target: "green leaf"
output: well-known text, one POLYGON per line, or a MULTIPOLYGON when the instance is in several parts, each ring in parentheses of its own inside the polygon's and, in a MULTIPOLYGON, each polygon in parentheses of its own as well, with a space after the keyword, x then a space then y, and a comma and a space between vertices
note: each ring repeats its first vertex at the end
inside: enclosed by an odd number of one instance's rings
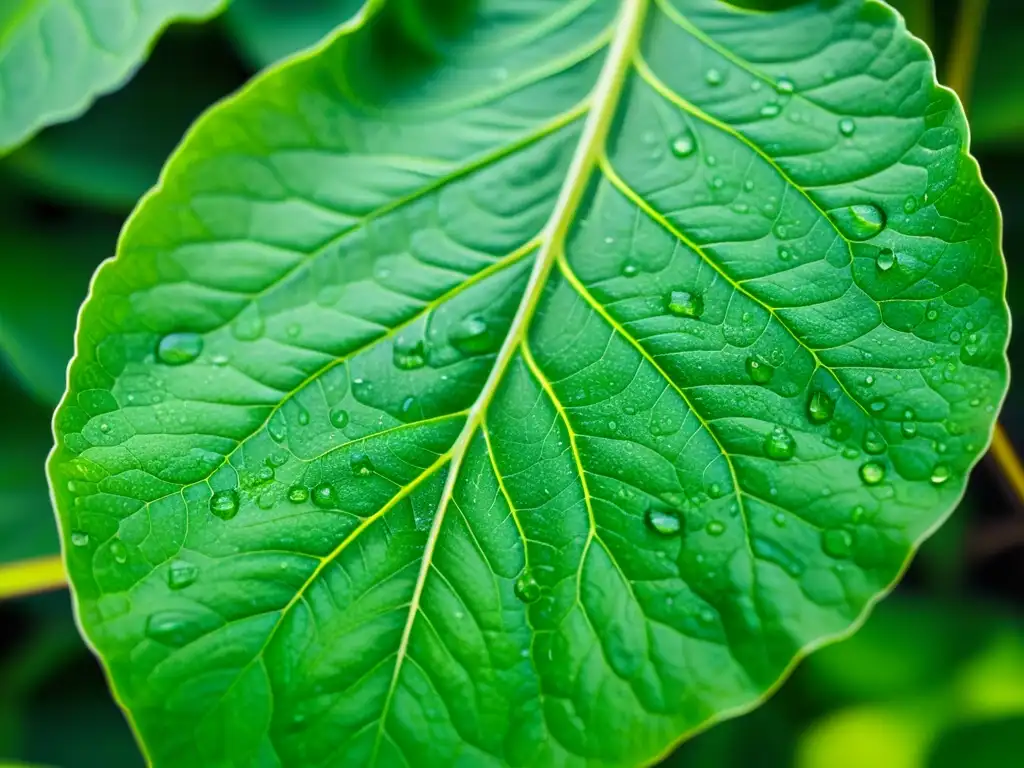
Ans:
POLYGON ((96 97, 117 88, 147 54, 152 41, 166 25, 175 20, 202 20, 220 10, 226 0, 6 0, 0 8, 0 154, 20 144, 45 125, 70 119, 84 112, 96 97))
POLYGON ((996 208, 966 150, 966 126, 955 97, 935 85, 931 57, 883 4, 853 0, 756 15, 710 0, 493 1, 410 19, 392 3, 362 27, 264 75, 200 121, 128 224, 85 309, 50 466, 80 618, 155 764, 630 765, 650 762, 696 730, 757 705, 810 649, 852 630, 961 496, 970 469, 984 450, 1007 383, 1005 281, 996 208))
POLYGON ((256 68, 263 68, 314 44, 337 27, 353 18, 363 7, 366 0, 234 0, 225 14, 225 21, 244 57, 256 68))
POLYGON ((6 159, 5 164, 17 177, 52 197, 122 211, 131 208, 156 181, 162 164, 200 112, 242 84, 244 77, 221 37, 210 33, 210 27, 194 28, 173 29, 160 40, 147 62, 125 87, 101 99, 79 120, 50 127, 6 159))

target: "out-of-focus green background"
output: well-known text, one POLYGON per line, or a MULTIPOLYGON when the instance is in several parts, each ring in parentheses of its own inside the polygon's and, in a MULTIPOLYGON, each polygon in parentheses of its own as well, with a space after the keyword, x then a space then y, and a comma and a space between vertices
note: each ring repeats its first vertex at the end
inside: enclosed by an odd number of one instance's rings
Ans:
MULTIPOLYGON (((113 253, 119 227, 192 121, 205 108, 243 84, 257 69, 315 41, 338 20, 346 0, 235 0, 226 14, 202 26, 174 25, 160 39, 148 60, 122 90, 103 98, 79 120, 50 128, 0 162, 0 402, 5 410, 0 435, 0 564, 58 550, 42 465, 50 444, 49 416, 63 388, 64 369, 71 352, 75 315, 96 264, 113 253)), ((753 766, 808 768, 992 768, 1024 764, 1024 512, 993 461, 978 468, 961 508, 921 553, 896 593, 882 603, 859 634, 812 656, 768 703, 746 716, 718 726, 682 746, 665 764, 687 768, 753 766)), ((144 765, 128 726, 109 695, 100 669, 77 635, 66 590, 0 603, 0 767, 13 764, 117 768, 144 765)), ((1024 238, 1024 7, 1020 0, 898 0, 912 29, 933 44, 942 78, 975 70, 968 87, 974 151, 1004 211, 1011 309, 1024 312, 1024 279, 1015 263, 1024 238), (971 17, 988 5, 976 56, 970 55, 971 17)), ((1011 389, 1002 420, 1011 438, 1024 449, 1024 390, 1018 380, 1011 389)), ((737 4, 786 5, 798 0, 735 0, 737 4)), ((1020 341, 1011 344, 1011 364, 1024 360, 1020 341)))

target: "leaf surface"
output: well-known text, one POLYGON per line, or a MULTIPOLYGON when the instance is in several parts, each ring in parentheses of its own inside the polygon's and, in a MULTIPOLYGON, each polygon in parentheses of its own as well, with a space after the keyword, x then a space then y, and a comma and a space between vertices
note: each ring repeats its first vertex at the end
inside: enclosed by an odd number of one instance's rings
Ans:
POLYGON ((953 508, 987 440, 1006 385, 1007 318, 998 213, 966 148, 966 126, 955 97, 935 85, 931 57, 882 3, 846 0, 757 15, 711 0, 493 0, 413 18, 393 4, 358 29, 270 72, 201 119, 127 226, 114 259, 100 270, 84 312, 50 466, 80 618, 155 764, 274 765, 631 765, 653 761, 695 730, 756 705, 807 650, 850 631, 899 575, 917 545, 953 508))
POLYGON ((167 24, 178 19, 198 20, 211 16, 223 6, 225 0, 5 0, 0 10, 0 154, 20 144, 45 125, 70 119, 84 112, 97 96, 114 89, 124 81, 148 52, 152 41, 167 24))

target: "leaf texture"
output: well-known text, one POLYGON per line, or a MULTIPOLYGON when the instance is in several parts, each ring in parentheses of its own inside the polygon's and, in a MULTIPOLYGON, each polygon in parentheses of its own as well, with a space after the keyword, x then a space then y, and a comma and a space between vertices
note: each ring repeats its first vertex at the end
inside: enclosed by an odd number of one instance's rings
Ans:
POLYGON ((225 0, 6 0, 0 10, 0 153, 16 147, 45 125, 70 119, 84 112, 96 97, 119 86, 146 55, 153 40, 166 25, 177 19, 197 20, 211 16, 223 6, 225 0))
POLYGON ((200 120, 125 228, 116 258, 100 269, 84 311, 50 467, 80 619, 155 765, 633 765, 654 761, 681 739, 758 703, 809 649, 850 631, 898 577, 918 543, 951 511, 987 441, 1007 383, 1005 282, 997 209, 966 149, 966 124, 954 95, 936 86, 930 57, 887 6, 871 1, 822 2, 768 16, 712 0, 490 0, 408 20, 409 3, 389 5, 358 29, 268 73, 200 120))

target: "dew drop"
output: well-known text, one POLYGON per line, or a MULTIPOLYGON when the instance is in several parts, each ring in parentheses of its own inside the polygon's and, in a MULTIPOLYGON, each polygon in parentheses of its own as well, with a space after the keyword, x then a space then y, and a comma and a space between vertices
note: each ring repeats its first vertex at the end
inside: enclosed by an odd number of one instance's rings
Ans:
POLYGON ((844 118, 839 121, 838 126, 839 131, 843 136, 848 137, 852 136, 856 130, 856 125, 853 119, 848 118, 844 118))
POLYGON ((632 262, 626 262, 623 267, 621 272, 623 276, 628 278, 635 277, 639 272, 639 266, 632 262))
POLYGON ((350 458, 350 466, 354 475, 362 477, 368 476, 374 471, 374 466, 369 455, 363 452, 358 451, 353 453, 350 458))
POLYGON ((71 531, 71 542, 74 547, 84 547, 88 545, 90 541, 90 537, 89 534, 83 531, 71 531))
POLYGON ((287 432, 287 423, 283 414, 281 411, 276 411, 269 421, 267 429, 271 439, 278 443, 284 442, 287 432))
POLYGON ((725 533, 726 527, 721 521, 713 520, 708 522, 705 528, 706 532, 711 536, 716 537, 720 536, 725 533))
POLYGON ((877 462, 872 461, 864 464, 860 467, 859 473, 863 482, 868 485, 876 485, 883 481, 885 476, 885 469, 883 465, 877 462))
POLYGON ((310 422, 310 415, 308 410, 301 406, 299 406, 297 417, 298 424, 302 426, 307 426, 310 422))
POLYGON ((918 208, 918 203, 917 199, 913 196, 908 196, 905 200, 903 205, 903 209, 905 213, 910 214, 914 213, 918 208))
POLYGON ((487 322, 481 315, 471 315, 461 321, 451 328, 448 334, 449 341, 454 348, 465 355, 477 355, 491 351, 494 341, 487 322))
POLYGON ((718 69, 710 68, 705 72, 705 80, 709 86, 719 86, 723 81, 723 75, 718 69))
POLYGON ((751 381, 757 384, 766 384, 770 382, 774 376, 775 368, 761 356, 752 356, 747 358, 746 363, 746 371, 751 381))
POLYGON ((832 418, 835 408, 835 403, 827 393, 821 390, 815 390, 810 393, 807 405, 807 410, 808 416, 811 422, 817 424, 823 424, 828 422, 832 418))
POLYGON ((297 484, 290 487, 288 493, 288 500, 293 503, 297 504, 306 502, 309 498, 309 490, 304 486, 297 484))
POLYGON ((882 399, 876 399, 869 404, 870 410, 875 413, 879 413, 885 410, 888 405, 886 401, 882 399))
POLYGON ((114 539, 110 545, 110 553, 115 562, 119 564, 124 564, 128 558, 128 551, 126 545, 119 539, 114 539))
POLYGON ((901 433, 905 439, 911 439, 917 435, 917 424, 911 421, 905 421, 901 423, 901 433))
POLYGON ((886 217, 881 208, 873 204, 858 204, 833 212, 833 219, 837 227, 846 238, 853 241, 864 241, 873 237, 883 230, 886 224, 886 217))
POLYGON ((329 420, 334 427, 338 429, 344 429, 349 422, 349 415, 348 411, 340 407, 336 407, 329 412, 329 420))
POLYGON ((780 426, 776 426, 766 437, 763 445, 766 456, 772 459, 779 461, 789 460, 794 456, 795 450, 795 440, 789 432, 784 428, 780 426))
POLYGON ((873 430, 869 430, 864 434, 863 447, 868 454, 877 455, 884 453, 887 447, 886 441, 881 434, 873 430))
POLYGON ((675 536, 682 532, 682 519, 676 512, 666 509, 658 507, 650 507, 645 514, 645 520, 649 528, 656 533, 663 536, 675 536))
POLYGON ((334 488, 329 482, 322 482, 313 489, 312 498, 314 505, 323 509, 333 509, 336 505, 336 497, 334 488))
POLYGON ((398 342, 394 345, 393 354, 393 362, 396 368, 403 370, 414 370, 423 367, 426 362, 426 358, 423 340, 418 340, 411 344, 405 344, 398 342))
POLYGON ((940 485, 946 482, 950 476, 950 470, 946 465, 940 464, 935 466, 931 474, 930 480, 935 485, 940 485))
POLYGON ((265 466, 260 468, 256 475, 257 479, 260 483, 266 483, 270 481, 274 478, 274 472, 272 467, 268 466, 265 466))
POLYGON ((794 93, 795 86, 792 80, 786 77, 780 77, 775 84, 775 89, 778 93, 786 95, 794 93))
POLYGON ((687 291, 678 290, 670 293, 667 300, 667 308, 670 313, 677 316, 690 318, 699 319, 703 312, 704 308, 704 301, 700 294, 687 291))
POLYGON ((157 358, 163 364, 174 366, 186 364, 195 360, 202 352, 204 343, 202 337, 195 333, 172 333, 165 336, 159 341, 156 352, 157 358))
POLYGON ((897 261, 896 255, 892 249, 888 248, 883 248, 878 251, 876 262, 876 266, 879 271, 886 272, 896 265, 897 261))
POLYGON ((934 321, 938 316, 938 312, 934 309, 929 309, 926 314, 926 319, 930 321, 934 321))
POLYGON ((676 157, 680 159, 690 157, 696 149, 696 142, 691 134, 688 132, 677 137, 671 142, 670 149, 671 153, 676 157))
POLYGON ((517 598, 522 602, 528 604, 535 602, 541 597, 541 586, 528 568, 519 575, 514 584, 514 592, 517 598))
POLYGON ((773 521, 776 526, 780 527, 784 527, 786 523, 786 517, 782 512, 778 512, 773 515, 773 521))
POLYGON ((847 558, 852 554, 853 548, 853 538, 850 532, 840 529, 831 529, 823 532, 822 537, 822 548, 825 553, 831 557, 838 559, 843 559, 847 558))
POLYGON ((194 583, 198 576, 198 567, 193 564, 183 560, 175 560, 170 565, 167 574, 167 583, 171 590, 179 590, 187 587, 194 583))
POLYGON ((228 520, 236 516, 239 510, 239 501, 237 492, 233 490, 227 490, 214 493, 210 501, 210 509, 212 513, 219 518, 224 520, 228 520))
POLYGON ((765 104, 760 110, 759 113, 762 117, 774 117, 780 114, 781 108, 778 104, 774 103, 765 104))
POLYGON ((188 616, 180 612, 169 611, 152 614, 147 620, 145 630, 147 636, 156 641, 167 645, 179 647, 185 645, 189 640, 192 634, 188 616))
POLYGON ((243 313, 232 325, 231 330, 235 338, 241 341, 254 341, 260 338, 263 334, 265 330, 265 324, 262 315, 257 311, 243 313))

